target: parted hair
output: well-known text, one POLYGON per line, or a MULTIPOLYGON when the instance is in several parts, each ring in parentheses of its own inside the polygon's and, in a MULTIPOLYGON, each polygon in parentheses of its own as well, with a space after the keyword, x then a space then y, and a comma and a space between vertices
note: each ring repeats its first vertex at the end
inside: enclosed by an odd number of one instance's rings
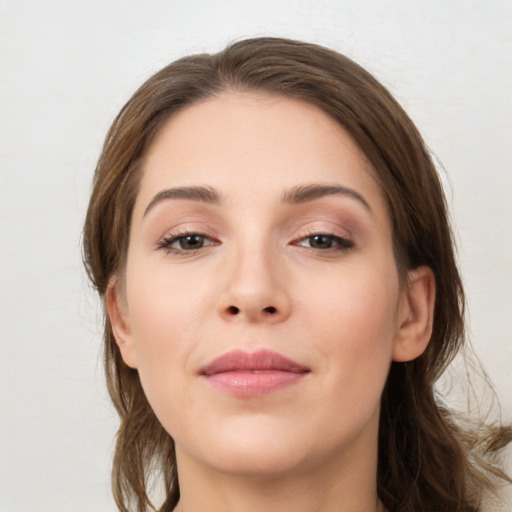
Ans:
MULTIPOLYGON (((116 117, 108 133, 95 171, 93 187, 83 232, 83 251, 86 270, 99 295, 103 298, 111 279, 122 276, 127 252, 131 216, 139 185, 143 159, 149 146, 165 122, 179 110, 200 100, 231 91, 260 91, 302 100, 316 106, 334 118, 352 137, 363 151, 386 198, 393 227, 395 259, 400 276, 404 278, 409 270, 424 264, 432 269, 436 280, 436 295, 433 330, 427 351, 409 363, 393 362, 382 396, 378 446, 378 496, 390 512, 479 512, 483 493, 494 490, 497 481, 508 478, 495 461, 495 456, 511 439, 511 428, 495 423, 491 426, 482 422, 472 429, 445 406, 433 386, 465 343, 464 320, 465 301, 444 194, 433 159, 414 124, 392 95, 369 73, 347 57, 318 45, 277 38, 255 38, 234 43, 219 53, 188 56, 172 63, 155 74, 138 89, 116 117)), ((109 394, 120 417, 113 462, 112 483, 116 503, 122 512, 172 511, 179 498, 179 484, 173 440, 157 420, 143 392, 138 373, 123 362, 108 319, 105 314, 104 337, 104 363, 109 394), (157 480, 164 484, 165 496, 164 504, 154 505, 151 501, 151 486, 157 480)))

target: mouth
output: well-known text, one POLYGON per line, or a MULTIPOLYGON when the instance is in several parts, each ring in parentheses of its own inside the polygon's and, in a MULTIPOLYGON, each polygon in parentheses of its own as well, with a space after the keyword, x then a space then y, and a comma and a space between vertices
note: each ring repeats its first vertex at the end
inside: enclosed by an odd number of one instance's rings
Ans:
POLYGON ((268 350, 260 350, 251 354, 240 350, 234 350, 215 359, 200 370, 200 376, 215 388, 236 397, 243 398, 257 397, 276 392, 282 389, 297 384, 309 373, 310 369, 276 352, 268 350))

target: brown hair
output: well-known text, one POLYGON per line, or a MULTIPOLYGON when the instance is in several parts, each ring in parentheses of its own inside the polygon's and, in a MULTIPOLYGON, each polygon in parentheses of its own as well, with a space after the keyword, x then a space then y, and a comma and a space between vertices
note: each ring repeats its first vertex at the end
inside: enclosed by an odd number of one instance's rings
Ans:
MULTIPOLYGON (((174 62, 151 77, 124 106, 111 127, 95 172, 94 185, 85 223, 83 241, 86 270, 100 295, 104 295, 110 279, 122 272, 127 251, 131 215, 138 188, 141 162, 150 143, 168 118, 185 106, 228 90, 259 90, 302 100, 317 106, 337 120, 353 137, 367 157, 387 198, 394 231, 394 246, 397 265, 402 276, 409 269, 425 264, 433 270, 437 285, 433 333, 426 353, 410 363, 393 363, 382 398, 379 438, 378 495, 389 511, 411 512, 479 511, 483 490, 493 489, 493 476, 507 477, 487 458, 510 439, 510 429, 499 426, 478 432, 463 428, 435 394, 434 384, 464 343, 464 293, 454 254, 454 247, 443 191, 432 159, 419 133, 407 115, 386 89, 361 67, 343 55, 316 45, 276 38, 257 38, 234 43, 219 54, 190 56, 174 62)), ((105 318, 105 369, 110 396, 121 418, 113 465, 113 489, 118 508, 123 511, 154 509, 149 497, 150 484, 155 475, 162 475, 167 498, 159 511, 170 512, 180 498, 173 441, 157 420, 144 395, 137 372, 123 364, 109 321, 105 318)))

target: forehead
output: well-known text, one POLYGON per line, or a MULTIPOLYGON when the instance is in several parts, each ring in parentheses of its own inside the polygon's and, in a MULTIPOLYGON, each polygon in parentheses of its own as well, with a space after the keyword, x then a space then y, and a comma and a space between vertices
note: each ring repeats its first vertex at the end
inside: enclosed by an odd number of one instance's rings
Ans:
POLYGON ((373 171, 359 147, 337 121, 319 108, 304 101, 258 92, 227 92, 184 108, 166 122, 149 148, 144 162, 140 193, 142 202, 147 202, 164 187, 206 185, 219 189, 224 194, 249 192, 252 197, 262 199, 277 194, 282 195, 282 190, 299 184, 319 182, 346 186, 359 191, 381 206, 385 203, 380 188, 372 176, 373 171))

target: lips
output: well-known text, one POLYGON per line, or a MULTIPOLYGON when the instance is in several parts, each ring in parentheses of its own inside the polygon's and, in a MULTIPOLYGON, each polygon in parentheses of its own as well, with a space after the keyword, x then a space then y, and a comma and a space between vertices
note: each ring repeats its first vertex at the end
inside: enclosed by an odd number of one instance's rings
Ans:
POLYGON ((215 388, 237 397, 243 398, 256 397, 268 394, 299 383, 311 370, 276 352, 268 350, 262 350, 252 353, 245 352, 240 350, 234 350, 217 358, 201 369, 200 374, 210 384, 215 388))

